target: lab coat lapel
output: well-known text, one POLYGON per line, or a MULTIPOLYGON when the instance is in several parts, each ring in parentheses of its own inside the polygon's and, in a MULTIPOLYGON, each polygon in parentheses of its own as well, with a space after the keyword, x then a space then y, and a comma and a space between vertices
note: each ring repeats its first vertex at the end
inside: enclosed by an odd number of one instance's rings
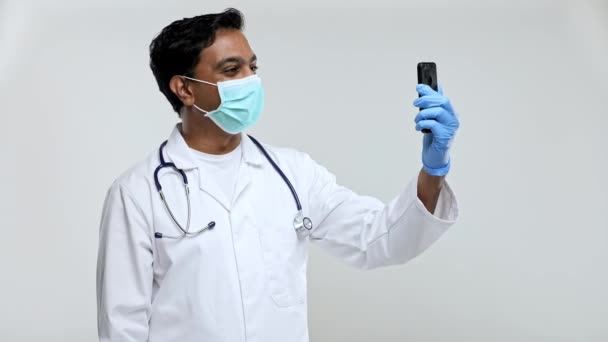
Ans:
POLYGON ((209 172, 204 168, 198 166, 199 182, 199 189, 205 192, 219 203, 228 211, 230 211, 231 205, 231 198, 226 198, 225 193, 220 187, 213 174, 209 172))
POLYGON ((186 171, 192 169, 197 169, 199 181, 199 189, 203 191, 213 198, 224 207, 228 211, 251 181, 252 173, 257 168, 262 166, 263 162, 263 156, 256 146, 246 134, 242 134, 242 159, 239 168, 236 184, 232 198, 227 198, 215 179, 213 174, 202 168, 196 166, 189 149, 181 134, 181 124, 177 124, 170 137, 166 148, 166 152, 169 156, 169 160, 174 161, 178 166, 186 171))
MULTIPOLYGON (((229 199, 226 199, 212 174, 196 165, 189 148, 181 133, 181 122, 174 127, 166 146, 166 151, 168 158, 168 160, 174 162, 177 167, 182 169, 190 176, 191 174, 190 170, 197 170, 199 178, 199 188, 208 194, 229 211, 230 205, 229 199)), ((190 183, 191 190, 195 185, 190 183)), ((192 183, 192 177, 189 178, 192 183)))
POLYGON ((238 199, 241 194, 249 184, 251 180, 251 166, 246 163, 241 163, 239 171, 233 199, 233 203, 236 203, 238 199))
POLYGON ((242 134, 241 138, 242 158, 239 167, 235 188, 231 198, 226 198, 223 191, 214 180, 213 175, 198 167, 199 177, 199 188, 211 196, 227 210, 230 211, 233 206, 247 187, 251 181, 253 173, 262 165, 263 161, 262 154, 246 134, 242 134))
POLYGON ((232 203, 236 203, 241 195, 250 183, 254 174, 262 165, 263 160, 261 153, 251 140, 246 134, 242 134, 242 146, 243 156, 239 171, 233 199, 232 203))

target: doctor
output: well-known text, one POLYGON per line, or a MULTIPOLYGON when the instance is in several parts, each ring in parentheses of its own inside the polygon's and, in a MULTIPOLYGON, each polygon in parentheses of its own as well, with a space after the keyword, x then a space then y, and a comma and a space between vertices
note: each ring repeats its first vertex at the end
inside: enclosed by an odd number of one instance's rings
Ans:
POLYGON ((367 269, 404 263, 422 253, 455 222, 458 212, 455 196, 444 179, 450 167, 449 149, 460 122, 446 97, 421 84, 416 89, 423 96, 415 100, 414 105, 423 109, 416 117, 416 130, 430 129, 423 139, 421 172, 387 205, 374 198, 359 195, 337 184, 334 176, 305 153, 258 143, 242 132, 253 125, 263 111, 264 90, 257 75, 256 57, 242 32, 243 16, 236 9, 229 9, 223 12, 178 20, 163 29, 150 45, 150 65, 159 87, 181 119, 161 148, 155 148, 148 157, 117 178, 107 193, 101 222, 97 272, 98 333, 100 341, 127 342, 201 342, 308 342, 307 317, 307 261, 309 244, 314 243, 356 268, 367 269))

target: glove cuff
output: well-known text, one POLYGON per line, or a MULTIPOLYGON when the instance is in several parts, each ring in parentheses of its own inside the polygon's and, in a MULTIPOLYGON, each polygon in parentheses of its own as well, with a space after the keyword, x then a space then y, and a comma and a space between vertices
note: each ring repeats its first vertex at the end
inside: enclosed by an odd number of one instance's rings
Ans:
POLYGON ((447 175, 450 169, 451 163, 451 159, 449 159, 447 164, 444 166, 440 168, 433 168, 429 167, 423 163, 423 168, 426 173, 432 176, 443 176, 447 175))

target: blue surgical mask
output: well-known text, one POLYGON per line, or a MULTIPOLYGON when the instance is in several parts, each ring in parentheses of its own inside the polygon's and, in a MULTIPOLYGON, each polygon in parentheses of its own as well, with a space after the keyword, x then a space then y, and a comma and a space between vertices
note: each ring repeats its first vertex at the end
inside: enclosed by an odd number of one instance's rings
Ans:
POLYGON ((218 108, 212 111, 206 111, 202 109, 195 104, 193 106, 198 110, 202 112, 224 131, 230 134, 238 134, 255 124, 259 118, 264 106, 264 93, 260 78, 256 74, 239 79, 213 83, 185 76, 187 79, 211 85, 217 86, 221 102, 218 108))

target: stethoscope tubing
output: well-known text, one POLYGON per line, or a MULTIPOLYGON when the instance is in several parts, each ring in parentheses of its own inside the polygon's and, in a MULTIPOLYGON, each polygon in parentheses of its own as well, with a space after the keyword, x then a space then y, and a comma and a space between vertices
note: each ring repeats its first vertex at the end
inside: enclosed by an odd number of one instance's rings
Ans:
MULTIPOLYGON (((163 234, 158 232, 154 233, 156 238, 165 238, 180 239, 189 236, 196 236, 207 230, 213 229, 216 223, 212 221, 204 227, 194 232, 190 232, 191 208, 190 194, 188 180, 186 173, 172 162, 166 162, 163 155, 163 151, 168 141, 164 141, 159 148, 159 159, 160 163, 156 168, 154 172, 154 180, 155 186, 168 213, 175 225, 181 232, 182 236, 174 236, 163 234), (179 223, 169 206, 163 193, 161 184, 158 177, 160 170, 168 167, 172 168, 181 175, 183 181, 185 194, 187 198, 188 214, 186 226, 184 227, 179 223)), ((301 226, 303 220, 307 220, 306 231, 312 229, 312 223, 309 218, 302 215, 302 206, 298 194, 290 181, 278 165, 274 161, 259 141, 252 136, 247 135, 263 154, 277 173, 278 173, 288 187, 292 195, 296 205, 297 211, 296 218, 294 221, 294 226, 301 226), (295 224, 297 220, 300 224, 295 224)), ((304 229, 295 227, 298 233, 304 229)))

